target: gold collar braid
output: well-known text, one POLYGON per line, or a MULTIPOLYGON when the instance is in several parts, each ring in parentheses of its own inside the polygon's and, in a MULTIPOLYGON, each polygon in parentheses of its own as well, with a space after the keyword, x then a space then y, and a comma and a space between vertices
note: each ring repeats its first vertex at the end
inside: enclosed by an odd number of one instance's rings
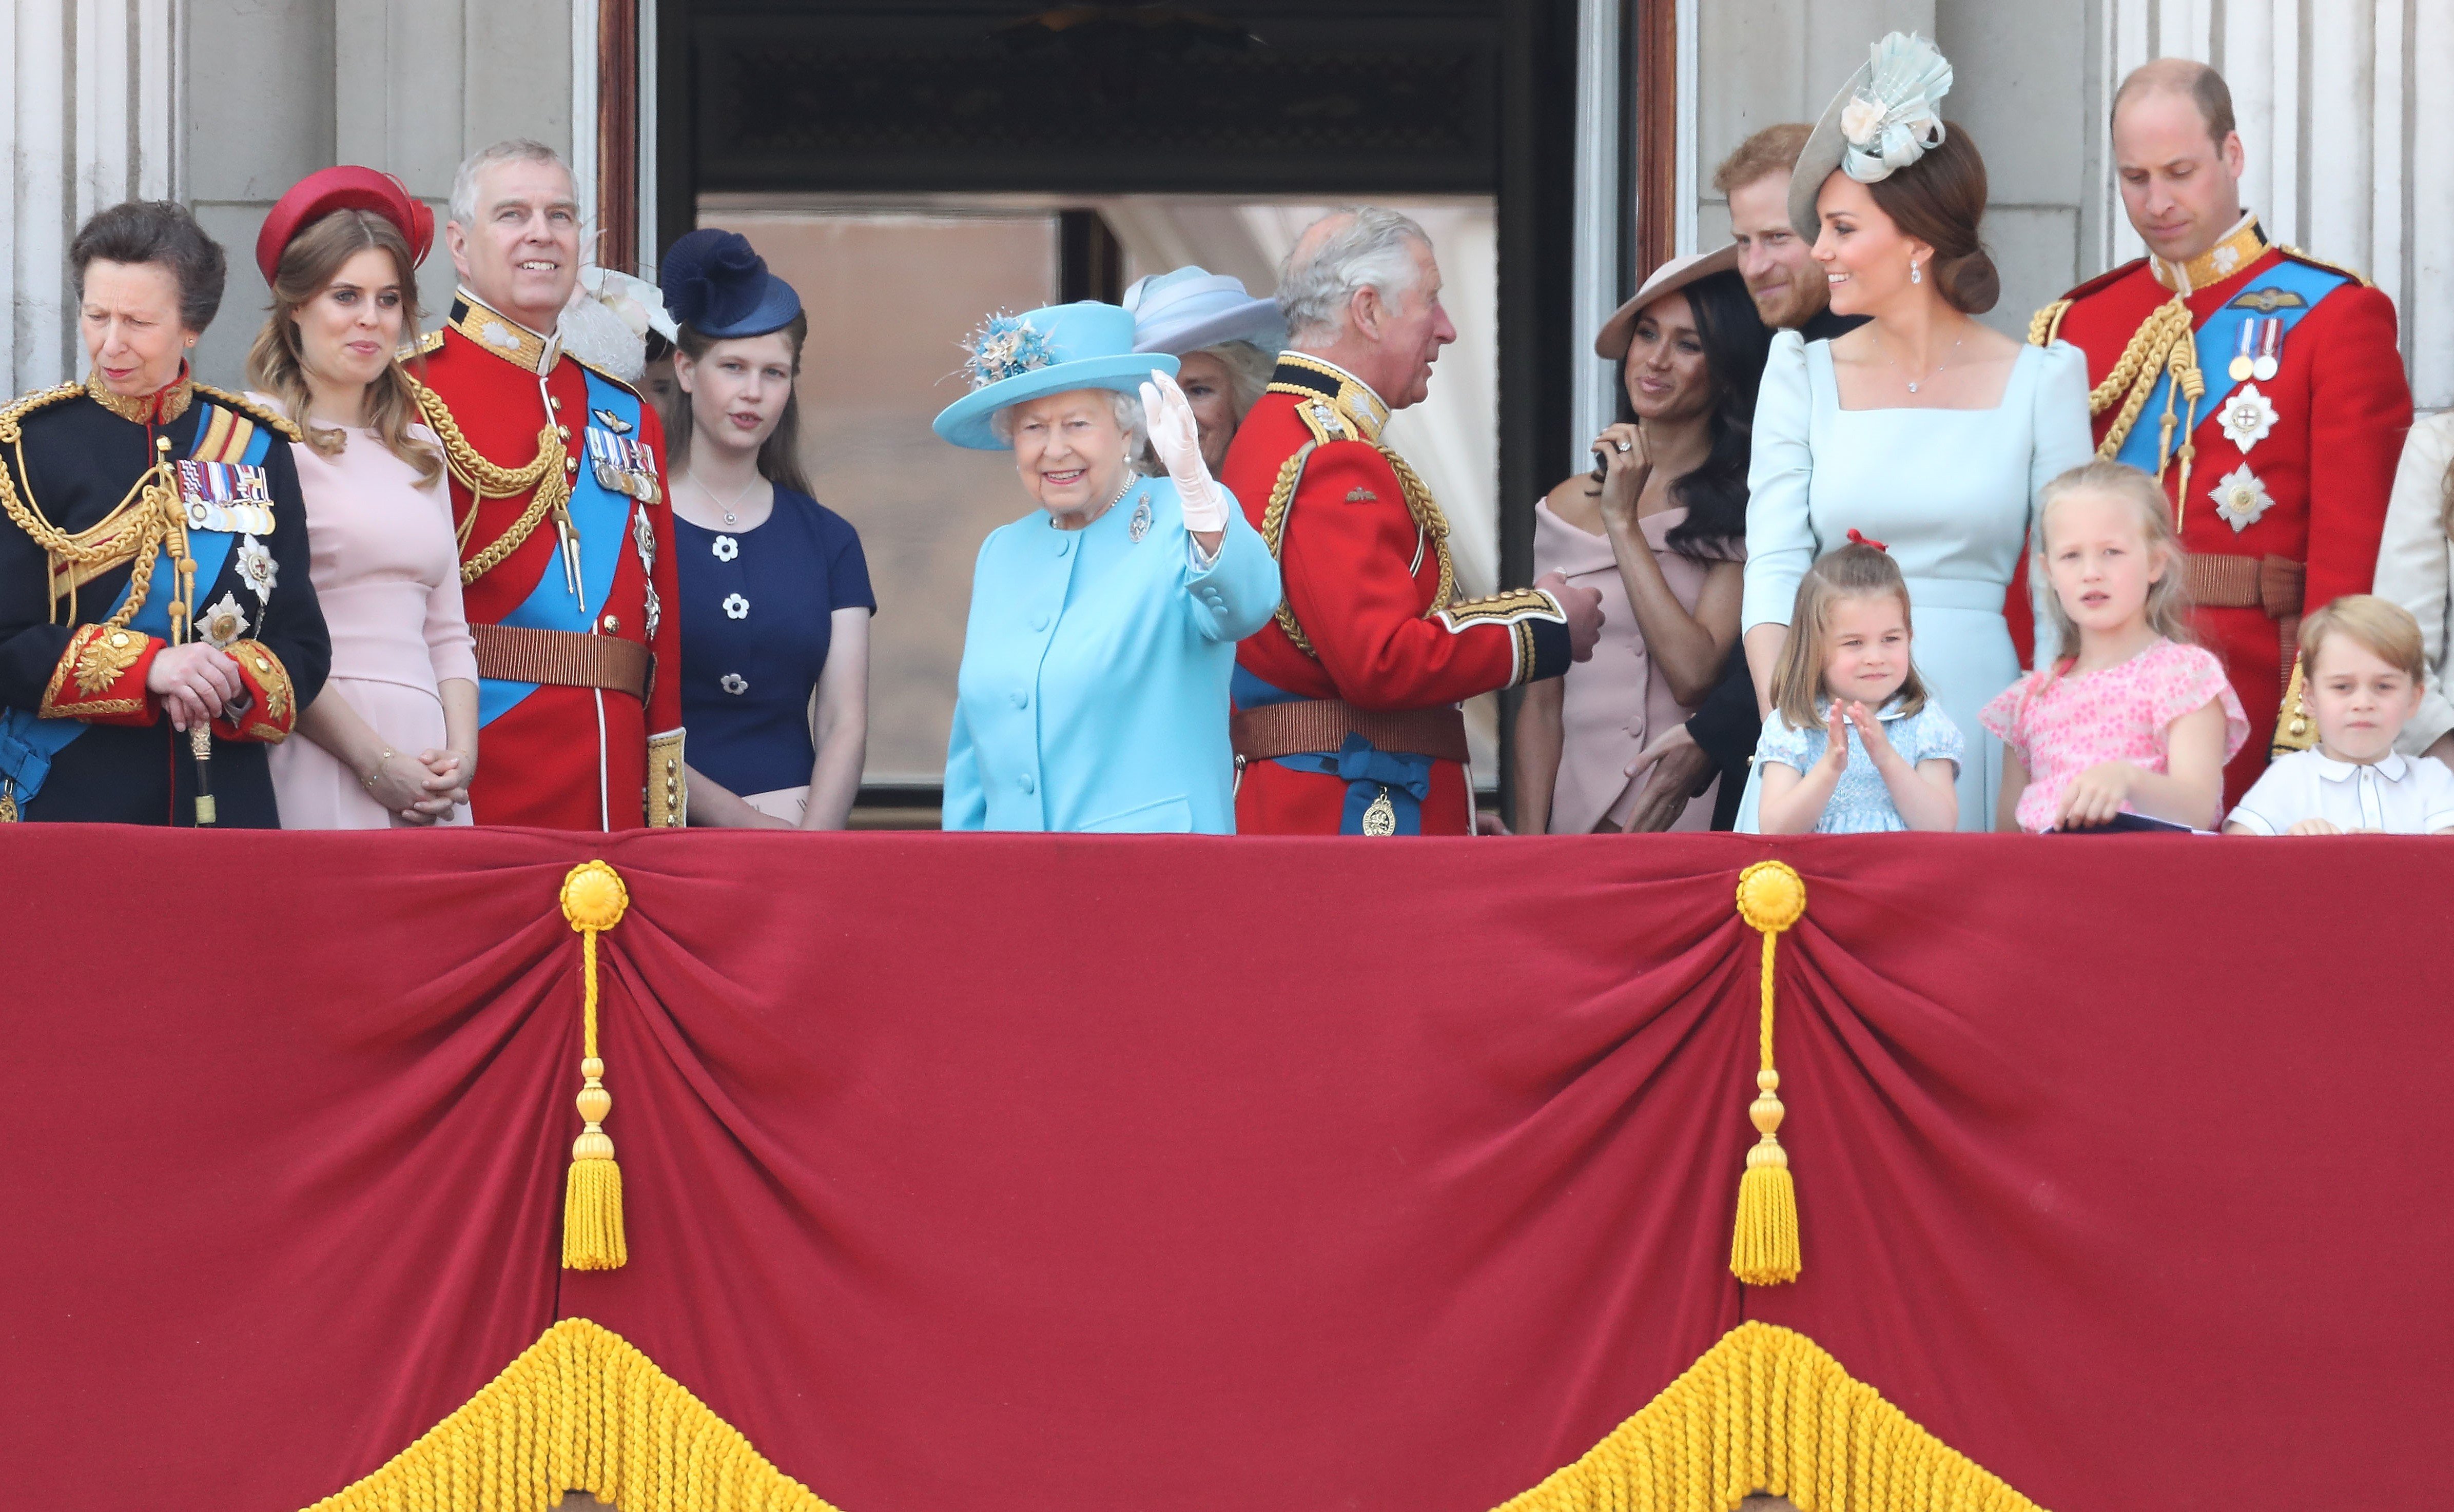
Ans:
POLYGON ((440 396, 414 377, 408 378, 424 418, 441 441, 451 475, 473 493, 472 507, 455 531, 459 548, 466 552, 484 498, 512 497, 533 488, 532 500, 519 518, 494 541, 461 564, 460 575, 464 587, 502 562, 526 542, 550 511, 568 527, 571 488, 566 447, 551 415, 538 433, 538 450, 530 463, 514 470, 488 460, 469 442, 440 396))
MULTIPOLYGON (((103 624, 110 629, 126 628, 149 597, 153 568, 165 542, 171 544, 177 575, 173 601, 166 607, 173 645, 184 642, 197 565, 190 552, 167 438, 156 438, 156 459, 99 524, 72 535, 51 524, 30 496, 21 499, 10 468, 0 465, 0 511, 46 551, 49 574, 62 563, 98 572, 133 556, 126 602, 103 624), (131 552, 123 546, 132 528, 136 544, 131 552)), ((26 475, 21 420, 33 409, 88 392, 84 385, 66 385, 29 395, 0 409, 0 445, 8 445, 16 461, 15 475, 26 475)), ((59 595, 50 599, 51 623, 58 623, 59 595)), ((70 624, 76 617, 73 584, 69 591, 70 624)))

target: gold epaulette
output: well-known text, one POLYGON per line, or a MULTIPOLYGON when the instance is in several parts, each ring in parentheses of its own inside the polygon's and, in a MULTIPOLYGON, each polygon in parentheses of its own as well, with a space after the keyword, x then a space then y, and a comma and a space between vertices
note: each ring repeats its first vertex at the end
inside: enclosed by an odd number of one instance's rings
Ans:
POLYGON ((2028 344, 2039 347, 2046 347, 2058 338, 2061 325, 2076 302, 2068 297, 2054 302, 2038 310, 2032 318, 2027 336, 2028 344))
POLYGON ((293 443, 301 441, 304 436, 299 427, 285 414, 240 394, 194 382, 191 386, 195 392, 261 424, 271 427, 293 443))
POLYGON ((444 331, 439 328, 433 331, 423 333, 404 349, 419 355, 429 355, 440 349, 444 344, 444 331))
POLYGON ((23 394, 0 408, 0 444, 13 444, 20 438, 19 424, 25 415, 38 409, 77 397, 86 391, 83 383, 70 382, 23 394))
POLYGON ((2363 288, 2375 288, 2376 285, 2368 276, 2348 266, 2321 258, 2289 245, 2277 244, 2277 249, 2287 257, 2323 269, 2342 274, 2355 281, 2363 288))

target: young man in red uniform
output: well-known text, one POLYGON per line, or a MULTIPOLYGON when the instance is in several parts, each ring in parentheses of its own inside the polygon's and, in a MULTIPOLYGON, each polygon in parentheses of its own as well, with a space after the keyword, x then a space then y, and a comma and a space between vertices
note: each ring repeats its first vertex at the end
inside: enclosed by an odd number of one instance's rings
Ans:
POLYGON ((1268 388, 1241 422, 1221 474, 1279 561, 1285 595, 1274 622, 1239 645, 1233 688, 1239 834, 1467 834, 1474 825, 1461 700, 1552 676, 1589 657, 1600 624, 1599 595, 1553 575, 1529 587, 1474 600, 1457 600, 1445 516, 1413 469, 1380 439, 1390 413, 1424 399, 1438 348, 1457 335, 1439 301, 1440 277, 1427 235, 1404 215, 1373 209, 1334 213, 1307 229, 1288 256, 1277 295, 1292 335, 1268 388))
POLYGON ((446 239, 461 280, 446 329, 427 338, 422 409, 445 445, 466 597, 480 671, 480 763, 470 799, 475 822, 592 831, 682 824, 686 803, 672 529, 661 479, 663 441, 656 414, 628 385, 561 354, 556 326, 577 282, 579 213, 570 171, 552 149, 529 141, 489 147, 463 165, 455 181, 446 239))
POLYGON ((2226 769, 2226 805, 2237 801, 2263 769, 2273 748, 2303 748, 2315 737, 2298 702, 2297 628, 2301 614, 2370 587, 2397 458, 2413 412, 2390 301, 2358 275, 2273 244, 2239 200, 2243 153, 2227 88, 2212 68, 2166 58, 2134 70, 2115 96, 2111 134, 2126 213, 2153 255, 2110 270, 2037 314, 2032 341, 2068 340, 2087 352, 2100 452, 2158 474, 2175 507, 2201 640, 2220 656, 2252 723, 2252 738, 2226 769))

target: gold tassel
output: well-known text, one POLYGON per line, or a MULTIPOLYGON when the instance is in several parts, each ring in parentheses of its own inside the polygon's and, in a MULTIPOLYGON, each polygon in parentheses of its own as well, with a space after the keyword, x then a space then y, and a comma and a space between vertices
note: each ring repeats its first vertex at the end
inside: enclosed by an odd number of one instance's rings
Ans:
POLYGON ((627 890, 617 872, 599 859, 573 868, 560 890, 563 913, 583 940, 583 1087, 575 1101, 585 1127, 574 1142, 567 1183, 561 1263, 564 1269, 590 1270, 617 1269, 627 1263, 620 1174, 613 1143, 601 1127, 613 1102, 601 1082, 606 1068, 598 1054, 598 1007, 597 934, 617 925, 627 909, 627 890))
POLYGON ((1794 1182, 1776 1134, 1784 1116, 1774 1060, 1776 944, 1780 933, 1799 922, 1806 907, 1802 881, 1791 867, 1779 862, 1761 862, 1741 871, 1736 902, 1742 920, 1761 932, 1759 1093, 1748 1112, 1761 1138, 1748 1153, 1739 1193, 1730 1264, 1733 1274, 1745 1284, 1773 1284, 1795 1281, 1801 1268, 1794 1182))

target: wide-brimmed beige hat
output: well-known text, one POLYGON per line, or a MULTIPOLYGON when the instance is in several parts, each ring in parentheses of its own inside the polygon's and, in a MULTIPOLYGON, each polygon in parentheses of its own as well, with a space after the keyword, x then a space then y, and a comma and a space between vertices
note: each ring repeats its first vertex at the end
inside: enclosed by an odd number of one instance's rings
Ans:
POLYGON ((1717 273, 1736 269, 1738 263, 1738 248, 1735 242, 1715 250, 1673 259, 1658 267, 1638 290, 1604 322, 1594 341, 1597 355, 1614 362, 1624 358, 1631 343, 1634 326, 1642 308, 1664 295, 1717 273))
POLYGON ((1795 232, 1811 245, 1821 231, 1817 207, 1820 189, 1836 169, 1862 183, 1878 182, 1913 163, 1944 140, 1941 103, 1953 85, 1953 68, 1932 43, 1917 34, 1895 31, 1871 46, 1870 54, 1837 93, 1815 127, 1792 170, 1787 206, 1795 232))

